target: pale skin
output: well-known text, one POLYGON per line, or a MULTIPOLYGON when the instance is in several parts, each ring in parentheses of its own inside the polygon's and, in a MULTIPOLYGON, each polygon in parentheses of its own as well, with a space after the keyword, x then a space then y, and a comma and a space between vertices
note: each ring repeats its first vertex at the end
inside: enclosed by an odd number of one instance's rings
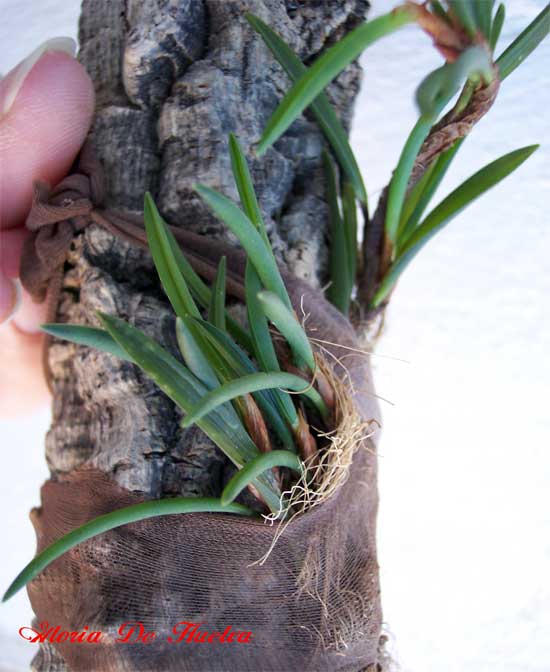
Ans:
POLYGON ((31 412, 49 403, 49 394, 41 367, 42 336, 39 329, 45 314, 45 306, 34 304, 28 294, 16 286, 22 245, 26 234, 25 219, 30 207, 33 181, 41 180, 54 185, 67 174, 86 137, 92 120, 95 103, 93 85, 84 69, 70 54, 70 41, 53 41, 41 54, 11 70, 0 82, 0 359, 0 418, 7 418, 31 412))

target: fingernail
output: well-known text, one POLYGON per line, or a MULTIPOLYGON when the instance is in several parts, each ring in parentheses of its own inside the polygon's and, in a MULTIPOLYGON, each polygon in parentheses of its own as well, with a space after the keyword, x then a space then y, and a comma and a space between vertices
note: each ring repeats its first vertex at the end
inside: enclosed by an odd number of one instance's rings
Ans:
POLYGON ((20 90, 28 74, 45 53, 62 52, 74 57, 76 53, 76 41, 69 37, 57 37, 48 40, 41 45, 36 49, 7 75, 5 79, 7 84, 0 110, 0 116, 7 114, 13 105, 20 90))
POLYGON ((22 297, 22 288, 18 279, 2 278, 0 285, 0 309, 3 313, 0 313, 0 324, 5 324, 12 319, 21 305, 22 297))

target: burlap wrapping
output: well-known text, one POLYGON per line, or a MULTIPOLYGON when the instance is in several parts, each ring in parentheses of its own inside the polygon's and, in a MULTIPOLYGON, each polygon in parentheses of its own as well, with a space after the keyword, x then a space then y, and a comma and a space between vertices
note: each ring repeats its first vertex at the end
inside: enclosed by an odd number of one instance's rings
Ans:
MULTIPOLYGON (((117 671, 240 672, 343 671, 376 670, 381 618, 375 532, 377 497, 375 444, 373 438, 364 438, 357 448, 347 481, 329 500, 292 520, 263 564, 256 564, 269 548, 278 529, 259 520, 212 514, 171 515, 128 525, 83 543, 53 563, 27 588, 38 623, 47 622, 67 631, 95 630, 103 633, 99 644, 69 642, 54 644, 72 670, 117 671), (200 632, 251 631, 251 642, 171 643, 166 640, 179 622, 200 623, 200 632), (158 633, 152 643, 117 644, 119 626, 128 622, 141 622, 146 630, 158 633)), ((38 551, 77 526, 101 514, 142 500, 138 495, 121 488, 104 473, 84 467, 55 482, 50 480, 42 487, 42 507, 31 514, 38 540, 38 551)), ((306 324, 311 337, 343 346, 325 345, 327 359, 345 385, 356 410, 366 422, 379 417, 367 357, 347 349, 359 347, 351 324, 314 289, 284 274, 295 309, 309 314, 306 324)), ((227 247, 229 266, 235 279, 242 267, 242 256, 227 247)))

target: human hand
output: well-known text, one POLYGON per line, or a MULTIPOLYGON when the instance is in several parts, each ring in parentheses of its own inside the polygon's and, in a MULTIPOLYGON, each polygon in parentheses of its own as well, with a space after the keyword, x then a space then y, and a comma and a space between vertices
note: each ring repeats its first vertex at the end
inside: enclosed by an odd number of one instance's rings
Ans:
POLYGON ((95 101, 93 85, 84 68, 74 58, 75 42, 68 38, 56 38, 43 44, 0 81, 0 386, 0 417, 7 417, 31 411, 48 400, 48 392, 41 365, 42 337, 38 329, 45 316, 45 304, 34 304, 31 298, 21 287, 17 279, 22 246, 27 234, 24 224, 31 202, 33 181, 40 180, 54 185, 66 175, 85 139, 91 123, 95 101))

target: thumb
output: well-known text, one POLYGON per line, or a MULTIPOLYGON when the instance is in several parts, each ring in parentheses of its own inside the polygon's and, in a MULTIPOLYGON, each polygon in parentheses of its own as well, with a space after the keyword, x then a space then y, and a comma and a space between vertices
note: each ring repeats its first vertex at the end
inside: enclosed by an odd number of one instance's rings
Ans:
MULTIPOLYGON (((62 179, 69 169, 85 139, 91 123, 94 109, 94 92, 92 83, 83 67, 74 59, 75 43, 69 38, 56 38, 43 44, 9 73, 0 83, 0 152, 2 159, 0 166, 0 323, 8 319, 13 310, 18 294, 13 278, 17 275, 22 244, 26 234, 22 226, 30 207, 33 182, 39 180, 54 184, 62 179)), ((22 307, 19 312, 18 326, 29 331, 35 331, 41 318, 39 312, 23 292, 22 307)))
POLYGON ((0 83, 0 150, 3 156, 3 172, 0 190, 0 218, 2 228, 9 228, 22 223, 30 206, 33 181, 40 179, 52 183, 62 178, 66 173, 84 141, 90 125, 94 108, 94 95, 93 86, 84 68, 74 59, 75 43, 69 38, 55 38, 45 43, 9 73, 0 83))
POLYGON ((43 320, 43 307, 35 305, 28 295, 18 289, 17 279, 22 246, 27 233, 23 225, 31 204, 33 181, 40 180, 54 185, 66 175, 85 139, 91 123, 94 109, 94 92, 92 83, 84 69, 74 58, 75 43, 67 38, 57 38, 42 45, 0 81, 0 228, 0 350, 3 354, 0 358, 0 416, 7 417, 30 410, 45 401, 48 395, 40 363, 43 337, 36 331, 43 320), (17 303, 18 311, 13 315, 17 303))

